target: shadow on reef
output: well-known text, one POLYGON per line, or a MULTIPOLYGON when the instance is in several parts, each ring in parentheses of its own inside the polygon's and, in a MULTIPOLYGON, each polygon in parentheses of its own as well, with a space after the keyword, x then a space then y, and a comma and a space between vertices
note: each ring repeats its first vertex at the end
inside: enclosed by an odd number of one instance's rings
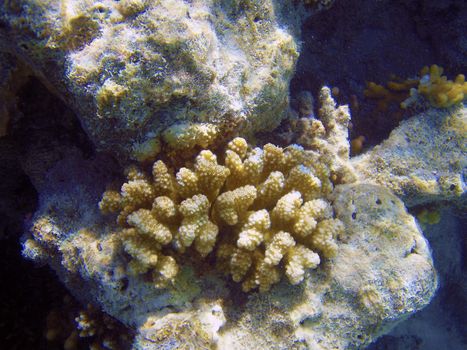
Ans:
MULTIPOLYGON (((71 152, 76 152, 86 158, 93 157, 93 147, 81 127, 75 115, 65 106, 63 102, 49 92, 40 81, 32 77, 24 77, 22 72, 21 82, 13 99, 7 102, 11 118, 5 135, 0 138, 0 254, 2 261, 0 268, 0 279, 4 282, 0 292, 2 303, 0 314, 0 349, 63 349, 65 341, 73 331, 77 334, 74 318, 79 315, 81 306, 75 302, 68 301, 68 309, 62 300, 71 300, 62 284, 48 267, 35 267, 21 256, 21 246, 19 238, 38 205, 38 196, 37 191, 47 180, 44 176, 47 169, 71 152), (60 322, 64 323, 68 317, 67 329, 61 325, 62 334, 51 336, 51 319, 58 313, 61 317, 60 322)), ((77 350, 89 348, 89 344, 96 339, 89 338, 89 340, 77 339, 72 348, 77 350)))
POLYGON ((1 291, 1 298, 2 302, 0 320, 0 346, 4 349, 56 349, 48 344, 44 335, 45 329, 45 320, 48 313, 52 308, 58 306, 66 292, 63 286, 48 268, 35 268, 20 255, 20 246, 15 236, 8 239, 2 240, 0 246, 0 256, 2 256, 2 263, 0 269, 0 278, 5 283, 1 291))
POLYGON ((467 64, 465 60, 466 48, 462 41, 467 29, 467 7, 462 0, 435 1, 431 0, 407 1, 382 1, 366 2, 364 6, 359 1, 350 1, 336 1, 331 9, 308 19, 303 26, 302 31, 303 44, 295 75, 291 82, 290 89, 292 98, 296 97, 300 92, 306 90, 312 92, 315 97, 321 86, 326 85, 337 88, 335 96, 339 104, 349 104, 352 116, 351 140, 361 135, 365 137, 368 146, 379 144, 402 120, 410 115, 399 108, 397 101, 383 109, 378 108, 376 100, 365 98, 364 93, 366 82, 386 83, 395 75, 404 79, 417 75, 422 67, 436 63, 446 68, 449 77, 466 70, 467 64))

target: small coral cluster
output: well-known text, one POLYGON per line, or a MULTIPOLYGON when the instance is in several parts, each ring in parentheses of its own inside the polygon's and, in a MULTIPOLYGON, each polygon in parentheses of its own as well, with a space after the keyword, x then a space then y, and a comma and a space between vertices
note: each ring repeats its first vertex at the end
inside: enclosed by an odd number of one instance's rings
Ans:
POLYGON ((46 325, 44 335, 47 341, 48 348, 60 348, 68 350, 76 350, 86 348, 92 350, 106 349, 111 350, 115 350, 124 349, 129 347, 132 339, 131 335, 125 327, 117 321, 94 306, 89 304, 84 308, 80 305, 67 294, 59 304, 47 314, 46 325))
POLYGON ((119 233, 124 251, 130 256, 129 270, 136 274, 150 273, 156 286, 163 289, 173 282, 178 272, 180 263, 189 256, 200 260, 212 253, 216 258, 217 269, 231 275, 234 282, 242 282, 242 290, 247 291, 257 288, 261 291, 266 291, 281 279, 281 269, 293 285, 303 281, 306 269, 316 268, 320 261, 320 257, 333 257, 337 252, 336 237, 343 232, 345 226, 337 219, 333 218, 333 208, 326 198, 333 190, 333 166, 331 158, 312 151, 306 151, 298 145, 292 145, 284 149, 271 144, 251 149, 243 138, 235 138, 228 144, 220 162, 215 154, 208 150, 201 151, 191 166, 182 167, 175 173, 161 160, 154 162, 151 177, 135 167, 129 168, 126 173, 127 179, 119 191, 109 190, 105 192, 99 206, 103 213, 118 213, 117 222, 123 227, 119 233))
POLYGON ((175 124, 164 131, 162 135, 164 141, 173 149, 189 149, 198 146, 206 148, 215 140, 219 133, 219 129, 217 125, 208 123, 182 123, 178 124, 175 124))
POLYGON ((446 108, 463 101, 467 96, 467 83, 463 74, 457 75, 454 81, 446 79, 448 78, 442 75, 443 71, 442 67, 435 65, 429 66, 431 67, 425 66, 421 71, 421 75, 422 77, 418 86, 418 92, 429 100, 432 105, 439 108, 446 108))
POLYGON ((398 105, 410 96, 410 89, 417 87, 419 83, 419 79, 403 79, 393 75, 386 85, 386 86, 378 84, 374 82, 367 82, 367 86, 363 93, 366 98, 372 99, 377 101, 377 108, 379 111, 386 112, 391 104, 395 104, 398 105))
POLYGON ((457 75, 453 82, 441 73, 443 73, 443 68, 437 65, 432 65, 429 67, 425 65, 420 72, 420 78, 409 79, 403 79, 396 76, 392 76, 390 81, 385 86, 372 82, 368 82, 364 93, 365 97, 376 100, 378 110, 386 112, 390 104, 395 103, 404 109, 413 102, 410 96, 414 95, 414 91, 428 100, 432 106, 439 108, 447 108, 458 103, 462 102, 467 95, 467 83, 463 74, 457 75))

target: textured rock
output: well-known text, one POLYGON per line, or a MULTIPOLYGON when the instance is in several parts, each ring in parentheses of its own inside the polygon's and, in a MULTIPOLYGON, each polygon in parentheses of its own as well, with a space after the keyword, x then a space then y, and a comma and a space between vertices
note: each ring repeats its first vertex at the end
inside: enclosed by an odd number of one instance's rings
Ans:
POLYGON ((270 0, 232 1, 219 2, 170 0, 158 2, 136 0, 91 2, 86 0, 22 0, 13 2, 3 2, 0 6, 0 20, 6 24, 0 31, 0 48, 16 55, 22 60, 74 109, 91 139, 98 148, 128 157, 140 158, 138 151, 132 155, 133 148, 156 137, 165 129, 178 123, 197 122, 217 125, 224 131, 242 127, 246 132, 273 129, 285 115, 288 102, 288 84, 298 56, 298 46, 293 35, 299 28, 299 11, 288 2, 270 0))
POLYGON ((352 164, 361 173, 363 178, 386 187, 401 197, 408 206, 412 206, 437 201, 448 201, 456 203, 461 206, 465 206, 467 186, 465 182, 467 167, 467 108, 461 105, 448 109, 431 109, 408 120, 402 122, 400 126, 392 132, 389 138, 375 148, 363 155, 352 159, 352 164))
POLYGON ((467 223, 466 217, 459 217, 453 208, 446 208, 440 212, 440 223, 432 225, 424 225, 423 230, 424 236, 429 240, 439 281, 439 287, 435 297, 426 308, 398 325, 391 332, 384 336, 377 342, 368 348, 372 350, 394 349, 403 350, 410 350, 417 348, 426 350, 449 349, 464 349, 466 344, 464 328, 466 317, 463 306, 467 304, 467 285, 465 281, 464 254, 466 243, 466 236, 463 229, 467 223))

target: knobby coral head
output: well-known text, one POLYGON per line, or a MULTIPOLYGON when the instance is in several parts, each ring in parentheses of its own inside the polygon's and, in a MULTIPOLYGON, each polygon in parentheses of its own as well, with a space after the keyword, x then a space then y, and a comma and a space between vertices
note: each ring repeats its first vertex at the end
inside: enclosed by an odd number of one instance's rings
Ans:
POLYGON ((320 262, 320 257, 333 257, 337 252, 336 238, 344 229, 343 223, 333 217, 333 208, 326 198, 333 189, 330 164, 297 145, 292 145, 284 149, 271 144, 251 150, 244 138, 235 138, 228 144, 220 162, 213 152, 206 150, 199 153, 192 167, 182 167, 175 173, 161 160, 154 162, 150 176, 134 166, 126 170, 127 180, 118 191, 110 190, 105 192, 99 206, 103 213, 117 213, 117 222, 122 228, 120 234, 123 249, 131 258, 128 265, 131 272, 138 274, 150 272, 157 288, 167 287, 176 277, 180 266, 188 256, 204 259, 211 253, 216 259, 216 269, 230 275, 235 282, 241 282, 244 292, 257 288, 264 292, 280 280, 283 272, 291 284, 298 284, 303 280, 306 269, 316 268, 320 262))
POLYGON ((323 88, 320 98, 322 106, 320 112, 321 121, 313 119, 319 126, 309 129, 321 131, 306 138, 314 141, 306 145, 312 149, 306 150, 296 143, 284 148, 268 143, 262 147, 251 147, 244 138, 237 137, 230 141, 222 152, 216 154, 209 150, 202 150, 190 165, 174 170, 161 160, 154 162, 150 175, 133 165, 126 170, 127 181, 117 190, 106 190, 98 206, 103 214, 115 214, 120 230, 117 235, 123 249, 129 257, 127 269, 134 274, 150 274, 157 288, 169 287, 175 281, 180 267, 189 262, 215 261, 214 270, 231 276, 234 281, 240 283, 245 292, 258 288, 262 292, 269 290, 285 274, 289 282, 294 285, 303 281, 307 270, 317 268, 322 258, 333 258, 337 253, 336 238, 344 232, 344 224, 335 217, 329 197, 336 184, 355 181, 355 177, 348 165, 347 125, 349 120, 348 110, 342 107, 337 108, 328 88, 323 88))

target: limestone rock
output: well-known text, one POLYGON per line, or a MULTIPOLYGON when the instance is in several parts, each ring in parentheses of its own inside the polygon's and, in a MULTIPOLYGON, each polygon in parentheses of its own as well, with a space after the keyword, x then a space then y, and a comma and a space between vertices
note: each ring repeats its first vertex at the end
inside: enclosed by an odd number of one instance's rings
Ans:
POLYGON ((179 0, 167 0, 155 2, 143 0, 103 1, 95 2, 84 0, 23 0, 0 3, 0 21, 7 24, 0 29, 0 48, 17 56, 73 108, 97 148, 122 156, 141 159, 140 146, 150 142, 166 128, 189 122, 217 125, 224 131, 242 127, 246 132, 273 129, 285 115, 288 102, 288 84, 298 56, 298 45, 295 37, 299 30, 302 6, 276 0, 226 1, 216 2, 199 0, 191 2, 179 0))
POLYGON ((467 108, 462 105, 447 109, 431 109, 427 111, 402 122, 400 126, 393 131, 387 140, 362 156, 353 158, 352 163, 357 171, 361 173, 363 178, 388 188, 403 199, 407 206, 411 206, 438 201, 448 201, 463 207, 466 203, 466 195, 467 185, 465 181, 467 168, 467 108))

